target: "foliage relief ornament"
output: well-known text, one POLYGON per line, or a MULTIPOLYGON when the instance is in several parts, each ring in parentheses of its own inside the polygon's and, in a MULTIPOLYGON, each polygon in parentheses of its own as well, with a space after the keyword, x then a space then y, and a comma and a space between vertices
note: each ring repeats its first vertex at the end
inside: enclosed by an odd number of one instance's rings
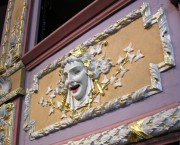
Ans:
POLYGON ((127 55, 134 51, 132 47, 132 43, 128 43, 130 44, 124 49, 126 56, 125 61, 121 61, 115 66, 111 60, 112 59, 106 58, 105 52, 99 59, 95 59, 93 55, 97 55, 101 53, 103 47, 103 43, 98 43, 98 44, 90 48, 90 52, 86 51, 84 48, 80 47, 76 50, 72 52, 69 56, 64 59, 61 64, 60 77, 61 75, 61 81, 57 83, 56 89, 52 89, 49 85, 45 94, 50 99, 46 99, 46 97, 42 97, 39 102, 43 107, 48 106, 50 107, 49 114, 50 115, 56 111, 54 110, 58 110, 62 112, 61 118, 65 118, 67 117, 66 113, 70 111, 75 114, 79 108, 86 107, 90 107, 94 103, 100 103, 100 95, 104 95, 104 89, 108 87, 109 84, 113 85, 115 89, 122 86, 122 79, 129 69, 128 69, 123 66, 129 62, 132 63, 132 59, 127 55), (106 74, 108 73, 111 67, 118 67, 116 74, 112 75, 109 81, 106 74), (55 104, 54 98, 56 98, 56 94, 59 95, 63 95, 64 99, 60 102, 56 101, 57 106, 53 105, 55 104), (100 84, 99 77, 102 72, 104 75, 104 79, 100 84), (95 87, 94 85, 96 85, 99 91, 99 92, 94 93, 95 87), (120 77, 117 75, 120 74, 120 77))
MULTIPOLYGON (((140 8, 127 15, 125 18, 121 19, 101 33, 96 35, 85 42, 81 44, 73 51, 59 59, 55 61, 39 72, 36 76, 37 80, 35 83, 38 89, 38 80, 44 76, 58 67, 61 67, 60 72, 61 76, 58 86, 51 90, 56 92, 62 96, 62 101, 55 102, 54 98, 47 99, 47 106, 56 110, 63 112, 63 114, 68 112, 68 111, 72 112, 71 117, 66 118, 55 124, 49 126, 39 131, 35 131, 35 121, 29 119, 30 107, 30 98, 33 93, 36 93, 37 89, 32 88, 28 90, 26 99, 25 103, 26 103, 25 115, 24 120, 25 118, 25 130, 31 130, 30 139, 34 139, 48 134, 55 131, 77 123, 84 120, 101 115, 112 110, 123 107, 140 100, 162 91, 161 81, 159 73, 163 71, 169 69, 175 65, 173 51, 169 34, 168 32, 166 19, 162 9, 159 10, 156 14, 152 16, 152 22, 148 21, 147 25, 153 25, 154 23, 158 23, 160 27, 160 34, 164 52, 164 61, 158 64, 154 64, 150 65, 151 84, 143 87, 136 91, 123 96, 120 96, 110 101, 100 105, 96 107, 91 106, 94 101, 98 100, 98 96, 100 95, 100 97, 104 95, 104 89, 106 89, 110 83, 111 76, 107 76, 104 83, 99 82, 99 75, 102 74, 107 75, 107 74, 111 67, 117 67, 117 70, 115 74, 112 74, 118 79, 123 79, 124 75, 120 76, 121 70, 120 65, 121 67, 131 70, 125 66, 132 66, 128 64, 132 64, 145 56, 139 51, 135 52, 134 53, 134 49, 125 51, 126 54, 129 53, 123 58, 120 53, 121 58, 116 62, 116 66, 108 57, 107 59, 105 53, 100 59, 93 59, 98 54, 94 52, 94 55, 88 55, 88 49, 90 46, 104 44, 102 45, 107 46, 108 42, 101 41, 116 32, 142 16, 145 24, 146 18, 151 14, 146 10, 150 10, 144 4, 140 8), (81 85, 77 83, 72 84, 72 88, 64 84, 67 77, 67 73, 63 73, 67 63, 71 64, 75 61, 78 63, 75 65, 87 73, 86 80, 92 80, 87 82, 93 86, 87 89, 83 93, 87 94, 84 100, 75 106, 71 105, 71 101, 73 102, 71 95, 72 94, 68 95, 68 89, 76 89, 81 85), (78 106, 87 107, 84 111, 80 112, 78 106), (97 87, 98 91, 96 91, 92 88, 97 87)), ((128 49, 132 48, 132 43, 128 44, 128 49)), ((128 133, 129 129, 126 129, 127 133, 123 132, 124 136, 128 133)), ((102 50, 98 52, 100 55, 103 48, 102 46, 102 50)), ((70 66, 65 69, 71 68, 70 66)), ((77 71, 73 71, 74 73, 77 71)))
POLYGON ((0 77, 0 98, 3 97, 10 92, 12 85, 11 79, 7 77, 0 77))
POLYGON ((10 68, 15 66, 19 62, 22 49, 22 45, 23 39, 25 22, 27 9, 27 4, 28 4, 27 0, 24 0, 22 4, 22 11, 21 15, 17 18, 14 19, 16 19, 14 25, 13 24, 13 28, 11 23, 13 18, 12 18, 14 11, 15 0, 9 0, 7 11, 7 15, 6 19, 4 37, 3 36, 2 47, 2 55, 0 63, 0 73, 4 73, 5 72, 10 68))
POLYGON ((13 103, 9 103, 7 104, 3 104, 0 108, 0 144, 5 145, 11 145, 12 143, 12 138, 13 124, 14 108, 15 107, 13 103))
POLYGON ((180 120, 180 106, 177 106, 177 107, 166 110, 164 110, 151 116, 147 117, 131 123, 119 126, 115 128, 108 130, 95 134, 89 136, 75 141, 70 141, 66 144, 64 145, 69 145, 80 144, 84 145, 88 143, 89 144, 107 144, 111 145, 115 144, 122 145, 133 143, 144 140, 161 135, 165 134, 166 133, 175 131, 180 129, 180 124, 179 126, 180 120))

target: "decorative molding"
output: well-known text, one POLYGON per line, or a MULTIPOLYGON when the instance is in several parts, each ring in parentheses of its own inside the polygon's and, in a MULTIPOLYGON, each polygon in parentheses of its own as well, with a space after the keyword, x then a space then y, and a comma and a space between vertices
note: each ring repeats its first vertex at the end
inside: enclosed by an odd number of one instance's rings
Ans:
POLYGON ((7 49, 8 45, 8 39, 10 34, 10 30, 12 15, 14 7, 14 1, 16 0, 9 0, 7 11, 6 21, 5 26, 5 32, 3 37, 2 46, 1 48, 2 52, 0 62, 0 71, 1 73, 5 71, 4 65, 6 60, 7 53, 8 47, 7 49))
POLYGON ((10 92, 12 85, 11 79, 6 77, 0 77, 0 98, 3 97, 10 92))
MULTIPOLYGON (((4 95, 0 95, 0 105, 9 100, 17 96, 18 95, 25 95, 25 89, 23 88, 21 84, 20 84, 19 88, 14 89, 16 90, 9 89, 9 92, 4 95)), ((2 78, 6 78, 10 79, 11 74, 12 75, 19 70, 21 69, 23 70, 21 70, 23 74, 22 74, 21 78, 18 78, 23 80, 25 76, 24 77, 25 68, 22 62, 20 60, 19 62, 14 64, 14 66, 8 69, 7 70, 4 74, 1 75, 2 78)), ((12 81, 11 83, 13 83, 12 81)))
POLYGON ((15 73, 16 72, 21 69, 25 70, 25 66, 23 65, 22 61, 17 62, 19 63, 13 64, 15 65, 7 70, 5 70, 7 71, 0 76, 4 77, 8 77, 15 73))
POLYGON ((6 95, 2 98, 0 98, 0 105, 9 100, 17 96, 18 95, 25 95, 25 89, 20 87, 12 91, 6 95))
POLYGON ((99 1, 95 1, 85 9, 81 12, 75 17, 69 21, 64 25, 60 27, 54 32, 47 37, 47 38, 43 40, 39 43, 33 48, 24 54, 23 59, 22 57, 23 62, 28 70, 30 70, 55 53, 60 50, 69 43, 89 30, 93 27, 107 18, 130 3, 134 2, 134 0, 125 0, 117 1, 113 0, 105 1, 107 0, 103 0, 99 1))
POLYGON ((15 109, 15 105, 12 103, 7 103, 9 104, 4 104, 1 106, 0 107, 0 143, 3 145, 12 145, 13 139, 13 135, 14 121, 15 109))
MULTIPOLYGON (((28 129, 30 133, 30 139, 32 140, 46 135, 50 133, 69 126, 94 117, 98 116, 116 109, 121 108, 128 105, 148 97, 151 95, 161 92, 162 90, 160 75, 160 72, 164 71, 170 68, 175 65, 173 52, 170 37, 168 32, 166 19, 162 9, 161 9, 154 15, 150 18, 149 5, 144 3, 139 9, 135 10, 124 18, 121 19, 106 29, 101 33, 98 34, 79 45, 73 50, 68 54, 50 64, 44 69, 35 75, 34 76, 34 81, 31 88, 26 90, 26 95, 25 104, 26 106, 24 114, 24 128, 27 132, 28 129), (96 107, 93 107, 85 111, 75 115, 73 118, 67 118, 55 124, 48 126, 45 128, 35 132, 35 124, 36 124, 35 120, 31 120, 29 114, 30 116, 30 106, 31 98, 32 94, 37 92, 39 85, 38 83, 41 78, 61 65, 61 61, 69 57, 69 55, 80 55, 89 47, 99 43, 109 36, 115 33, 140 17, 143 17, 144 25, 145 28, 148 28, 155 23, 158 23, 160 28, 160 34, 162 42, 164 53, 164 61, 159 64, 150 64, 151 84, 143 87, 136 91, 126 95, 120 96, 112 101, 108 102, 96 107)), ((135 56, 132 57, 132 62, 133 59, 138 60, 139 58, 143 57, 139 50, 136 56, 137 58, 135 59, 135 56)), ((126 61, 120 60, 116 63, 126 63, 128 57, 129 61, 131 55, 127 55, 126 61)), ((130 54, 131 50, 129 48, 124 50, 129 54, 130 54)), ((84 65, 88 65, 87 61, 84 65)), ((98 88, 101 88, 98 83, 98 88)), ((133 44, 129 45, 129 47, 133 44)))
POLYGON ((94 134, 76 141, 70 141, 65 145, 71 145, 80 144, 84 145, 89 144, 110 144, 108 145, 116 144, 121 145, 133 143, 151 138, 168 133, 179 130, 180 128, 180 106, 178 106, 178 107, 162 111, 153 115, 128 124, 122 125, 112 129, 104 131, 100 133, 94 134))
POLYGON ((14 67, 19 62, 21 58, 22 48, 23 39, 24 31, 25 26, 24 28, 26 18, 27 4, 27 0, 24 0, 22 5, 22 7, 23 5, 21 17, 20 15, 15 22, 13 27, 11 29, 11 22, 14 8, 15 2, 14 0, 9 0, 9 4, 8 7, 6 20, 5 27, 5 31, 3 40, 2 45, 2 54, 0 62, 0 72, 1 74, 5 72, 12 67, 14 67))

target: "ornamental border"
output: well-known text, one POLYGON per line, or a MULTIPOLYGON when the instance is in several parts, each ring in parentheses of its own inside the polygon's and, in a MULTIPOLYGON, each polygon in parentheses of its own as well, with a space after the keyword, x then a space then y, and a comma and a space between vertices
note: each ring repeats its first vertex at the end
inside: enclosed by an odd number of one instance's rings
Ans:
POLYGON ((72 145, 79 144, 77 145, 96 144, 102 144, 115 145, 113 144, 123 145, 137 142, 152 138, 163 134, 168 133, 179 130, 180 128, 180 104, 179 106, 166 110, 164 110, 155 114, 151 116, 146 117, 125 125, 121 125, 112 129, 107 130, 100 133, 97 133, 81 139, 79 140, 74 141, 70 141, 65 145, 72 145))

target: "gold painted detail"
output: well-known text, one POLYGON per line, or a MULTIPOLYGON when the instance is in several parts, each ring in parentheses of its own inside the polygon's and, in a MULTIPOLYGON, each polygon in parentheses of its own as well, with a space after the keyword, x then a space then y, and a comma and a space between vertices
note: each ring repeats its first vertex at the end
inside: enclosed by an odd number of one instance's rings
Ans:
MULTIPOLYGON (((115 66, 117 70, 115 74, 111 76, 110 80, 107 78, 101 82, 100 82, 99 78, 94 78, 93 73, 90 69, 91 66, 92 68, 91 60, 87 59, 88 57, 82 60, 84 67, 86 67, 88 76, 92 79, 93 85, 97 89, 94 89, 88 88, 88 92, 89 98, 88 102, 82 107, 80 107, 76 110, 71 110, 70 105, 67 101, 67 95, 68 89, 64 88, 64 84, 63 79, 60 79, 57 85, 60 88, 62 88, 60 92, 56 92, 58 88, 54 89, 53 89, 49 86, 47 91, 46 93, 46 97, 41 97, 40 101, 38 103, 43 107, 48 107, 50 108, 49 112, 49 116, 54 113, 55 113, 55 110, 60 111, 62 115, 61 119, 62 118, 68 118, 67 113, 72 118, 76 117, 82 114, 80 113, 91 108, 93 104, 93 103, 97 103, 101 104, 100 102, 100 98, 105 95, 105 91, 103 90, 108 89, 109 84, 110 85, 114 85, 114 88, 122 87, 122 82, 121 82, 125 75, 130 69, 126 69, 127 65, 129 66, 136 62, 140 59, 144 57, 144 55, 138 49, 136 53, 133 47, 132 48, 132 43, 129 43, 127 47, 125 48, 124 49, 124 54, 121 55, 117 61, 118 62, 111 62, 117 65, 113 65, 115 66), (120 57, 124 55, 126 57, 120 57), (59 98, 58 100, 56 99, 59 98)), ((99 43, 91 48, 90 52, 88 52, 81 46, 78 47, 73 51, 68 54, 73 56, 77 59, 82 57, 84 55, 88 55, 85 53, 89 53, 93 55, 100 55, 103 47, 104 46, 108 47, 108 41, 104 41, 99 43)), ((104 63, 105 56, 103 56, 103 57, 99 59, 100 65, 104 63)), ((120 100, 120 104, 122 104, 126 103, 127 99, 123 98, 120 100)), ((62 75, 63 69, 61 67, 60 71, 61 76, 62 75)), ((99 67, 98 65, 94 67, 99 67)), ((97 60, 92 60, 95 61, 97 60)), ((96 64, 98 63, 97 61, 96 64)), ((38 84, 34 85, 35 86, 38 84)))
POLYGON ((140 120, 129 125, 129 127, 131 130, 130 142, 138 142, 138 141, 151 138, 151 136, 145 133, 142 128, 142 125, 144 121, 143 119, 141 120, 140 120))
POLYGON ((14 6, 15 1, 13 0, 9 0, 8 10, 6 22, 5 26, 6 26, 5 32, 4 35, 4 39, 2 45, 2 54, 0 62, 0 72, 1 74, 5 72, 7 70, 15 65, 21 58, 22 45, 23 39, 23 33, 24 29, 26 12, 27 8, 27 2, 28 1, 24 0, 23 4, 22 15, 17 18, 15 18, 16 20, 14 24, 13 28, 10 28, 11 24, 11 19, 13 19, 12 17, 14 6))
MULTIPOLYGON (((86 107, 87 108, 80 108, 83 110, 77 110, 73 112, 70 108, 69 104, 65 102, 67 98, 64 92, 62 99, 59 99, 59 105, 63 104, 60 111, 64 113, 68 113, 65 111, 69 111, 74 113, 70 119, 70 117, 63 120, 42 130, 33 132, 35 127, 35 122, 31 121, 29 115, 31 103, 30 105, 30 96, 35 92, 33 88, 29 89, 31 93, 28 93, 26 97, 27 99, 26 103, 25 120, 25 129, 28 130, 30 129, 30 138, 33 139, 41 137, 55 131, 55 130, 64 128, 90 118, 95 117, 110 111, 130 104, 150 96, 160 91, 161 89, 160 83, 160 79, 157 79, 156 76, 151 75, 151 80, 153 84, 148 85, 143 87, 136 91, 126 95, 118 97, 111 101, 103 104, 96 107, 92 107, 91 105, 93 101, 95 94, 100 94, 100 91, 105 91, 108 85, 116 83, 115 87, 121 87, 121 82, 116 78, 120 76, 123 77, 127 71, 126 67, 129 67, 129 63, 132 63, 143 57, 143 56, 139 50, 135 55, 131 50, 129 46, 126 50, 126 57, 119 57, 115 67, 119 66, 116 73, 110 78, 112 79, 106 77, 104 83, 98 81, 95 86, 101 89, 93 90, 89 90, 93 92, 86 107)), ((72 52, 66 55, 57 61, 62 61, 63 59, 68 57, 71 55, 80 58, 85 53, 86 53, 85 49, 94 45, 100 42, 104 47, 103 39, 113 34, 122 28, 123 28, 135 20, 143 16, 148 16, 150 15, 144 11, 150 10, 145 8, 143 11, 142 6, 140 9, 136 10, 129 14, 124 18, 119 20, 113 25, 107 28, 106 30, 83 43, 79 46, 72 52)), ((167 40, 163 38, 170 38, 167 29, 166 25, 162 26, 161 22, 166 21, 162 15, 164 14, 159 12, 155 15, 154 15, 152 20, 155 20, 152 23, 147 20, 151 21, 151 16, 149 20, 145 18, 146 22, 145 26, 148 26, 158 22, 160 27, 161 35, 163 42, 171 43, 169 39, 167 40)), ((158 64, 158 73, 166 70, 175 65, 174 60, 172 47, 168 47, 172 45, 166 45, 163 43, 163 47, 165 55, 169 54, 169 56, 164 59, 170 57, 171 59, 164 60, 158 64), (171 60, 174 62, 167 62, 171 60)), ((122 135, 122 141, 127 141, 128 137, 126 138, 129 134, 130 129, 126 126, 120 126, 123 128, 118 129, 119 133, 116 134, 122 135)), ((51 66, 54 65, 54 61, 53 63, 49 65, 44 69, 37 74, 39 80, 41 78, 53 70, 51 66)), ((142 129, 142 123, 137 130, 142 130, 142 131, 139 136, 143 136, 145 138, 147 134, 145 136, 143 133, 147 132, 142 129)), ((158 130, 152 121, 147 121, 147 125, 153 127, 158 130)), ((91 52, 94 57, 99 53, 99 48, 91 52)), ((88 61, 84 61, 84 66, 88 68, 92 62, 88 61)), ((93 72, 89 71, 87 73, 90 78, 93 78, 93 72)), ((52 97, 53 101, 48 104, 52 104, 56 100, 52 97)), ((50 114, 54 112, 54 110, 50 108, 50 114)), ((149 130, 148 134, 155 133, 149 130)), ((174 114, 173 117, 176 118, 176 114, 174 114)), ((167 128, 168 124, 163 126, 167 128)), ((107 139, 113 138, 112 136, 107 139)), ((100 141, 100 136, 98 140, 100 141)), ((95 80, 92 81, 95 83, 95 80)), ((65 116, 63 113, 63 117, 65 116)), ((110 142, 109 140, 106 142, 110 142)), ((101 139, 104 140, 105 138, 101 139)), ((59 81, 62 82, 62 80, 59 81)))
POLYGON ((0 140, 3 145, 11 145, 12 143, 12 137, 13 121, 14 111, 15 105, 13 103, 9 103, 7 104, 3 104, 0 108, 0 140))
POLYGON ((1 74, 5 72, 5 69, 6 71, 4 64, 5 64, 8 48, 8 41, 10 29, 11 22, 13 9, 14 9, 14 1, 16 0, 9 0, 9 2, 7 10, 7 17, 5 23, 6 21, 5 26, 5 30, 3 38, 2 47, 1 45, 2 51, 2 55, 0 59, 0 72, 1 74))
POLYGON ((169 110, 164 110, 155 114, 129 124, 122 125, 115 128, 112 128, 105 131, 88 136, 84 138, 79 139, 79 140, 70 141, 65 145, 84 144, 115 144, 122 145, 135 143, 139 141, 141 141, 167 133, 168 133, 175 130, 173 129, 179 130, 180 128, 179 124, 180 122, 178 118, 173 118, 172 115, 175 114, 180 115, 180 106, 176 106, 175 108, 167 109, 169 110))
POLYGON ((70 54, 76 57, 80 57, 85 53, 85 49, 81 46, 78 46, 74 51, 70 52, 70 54))

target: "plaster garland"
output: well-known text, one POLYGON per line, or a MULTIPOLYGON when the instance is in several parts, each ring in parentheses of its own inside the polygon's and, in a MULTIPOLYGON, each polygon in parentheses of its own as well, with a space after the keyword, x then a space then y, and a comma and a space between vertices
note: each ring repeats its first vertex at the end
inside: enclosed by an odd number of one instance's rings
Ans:
POLYGON ((65 145, 81 145, 92 144, 96 145, 105 144, 113 145, 114 144, 123 145, 135 142, 141 141, 147 139, 167 133, 178 130, 180 129, 180 106, 175 107, 177 108, 167 109, 169 110, 164 110, 151 116, 145 118, 128 124, 119 126, 115 128, 101 132, 101 133, 94 134, 76 141, 70 141, 65 145))
MULTIPOLYGON (((160 34, 162 38, 162 42, 165 55, 164 62, 157 65, 153 64, 150 65, 151 81, 151 85, 143 87, 136 91, 126 95, 117 98, 109 102, 96 107, 90 109, 74 116, 74 118, 67 118, 55 124, 49 126, 39 131, 35 131, 35 120, 30 120, 29 116, 30 110, 30 99, 32 94, 38 90, 38 80, 47 74, 55 69, 59 66, 61 61, 68 57, 68 55, 63 56, 62 58, 55 61, 44 69, 40 71, 37 75, 34 76, 34 82, 33 87, 26 92, 27 93, 25 102, 26 108, 24 114, 24 119, 25 123, 24 128, 26 130, 30 130, 30 139, 32 140, 46 135, 50 133, 55 131, 77 123, 90 118, 98 116, 115 109, 123 107, 139 100, 141 100, 162 90, 159 73, 175 65, 170 37, 167 29, 166 20, 165 16, 161 8, 155 15, 153 15, 151 19, 148 18, 148 22, 144 24, 145 28, 146 28, 155 23, 158 22, 160 29, 160 34), (166 34, 164 31, 161 30, 166 30, 166 34), (162 26, 162 21, 164 22, 162 26)), ((74 50, 69 53, 76 55, 81 55, 81 51, 91 46, 100 42, 105 38, 115 33, 135 20, 142 16, 144 21, 146 21, 150 14, 149 5, 144 4, 140 8, 127 15, 125 18, 121 19, 111 26, 103 31, 103 32, 96 35, 92 38, 81 44, 74 50)), ((118 60, 117 65, 119 62, 124 60, 118 60)), ((126 128, 127 133, 129 129, 126 128)))

